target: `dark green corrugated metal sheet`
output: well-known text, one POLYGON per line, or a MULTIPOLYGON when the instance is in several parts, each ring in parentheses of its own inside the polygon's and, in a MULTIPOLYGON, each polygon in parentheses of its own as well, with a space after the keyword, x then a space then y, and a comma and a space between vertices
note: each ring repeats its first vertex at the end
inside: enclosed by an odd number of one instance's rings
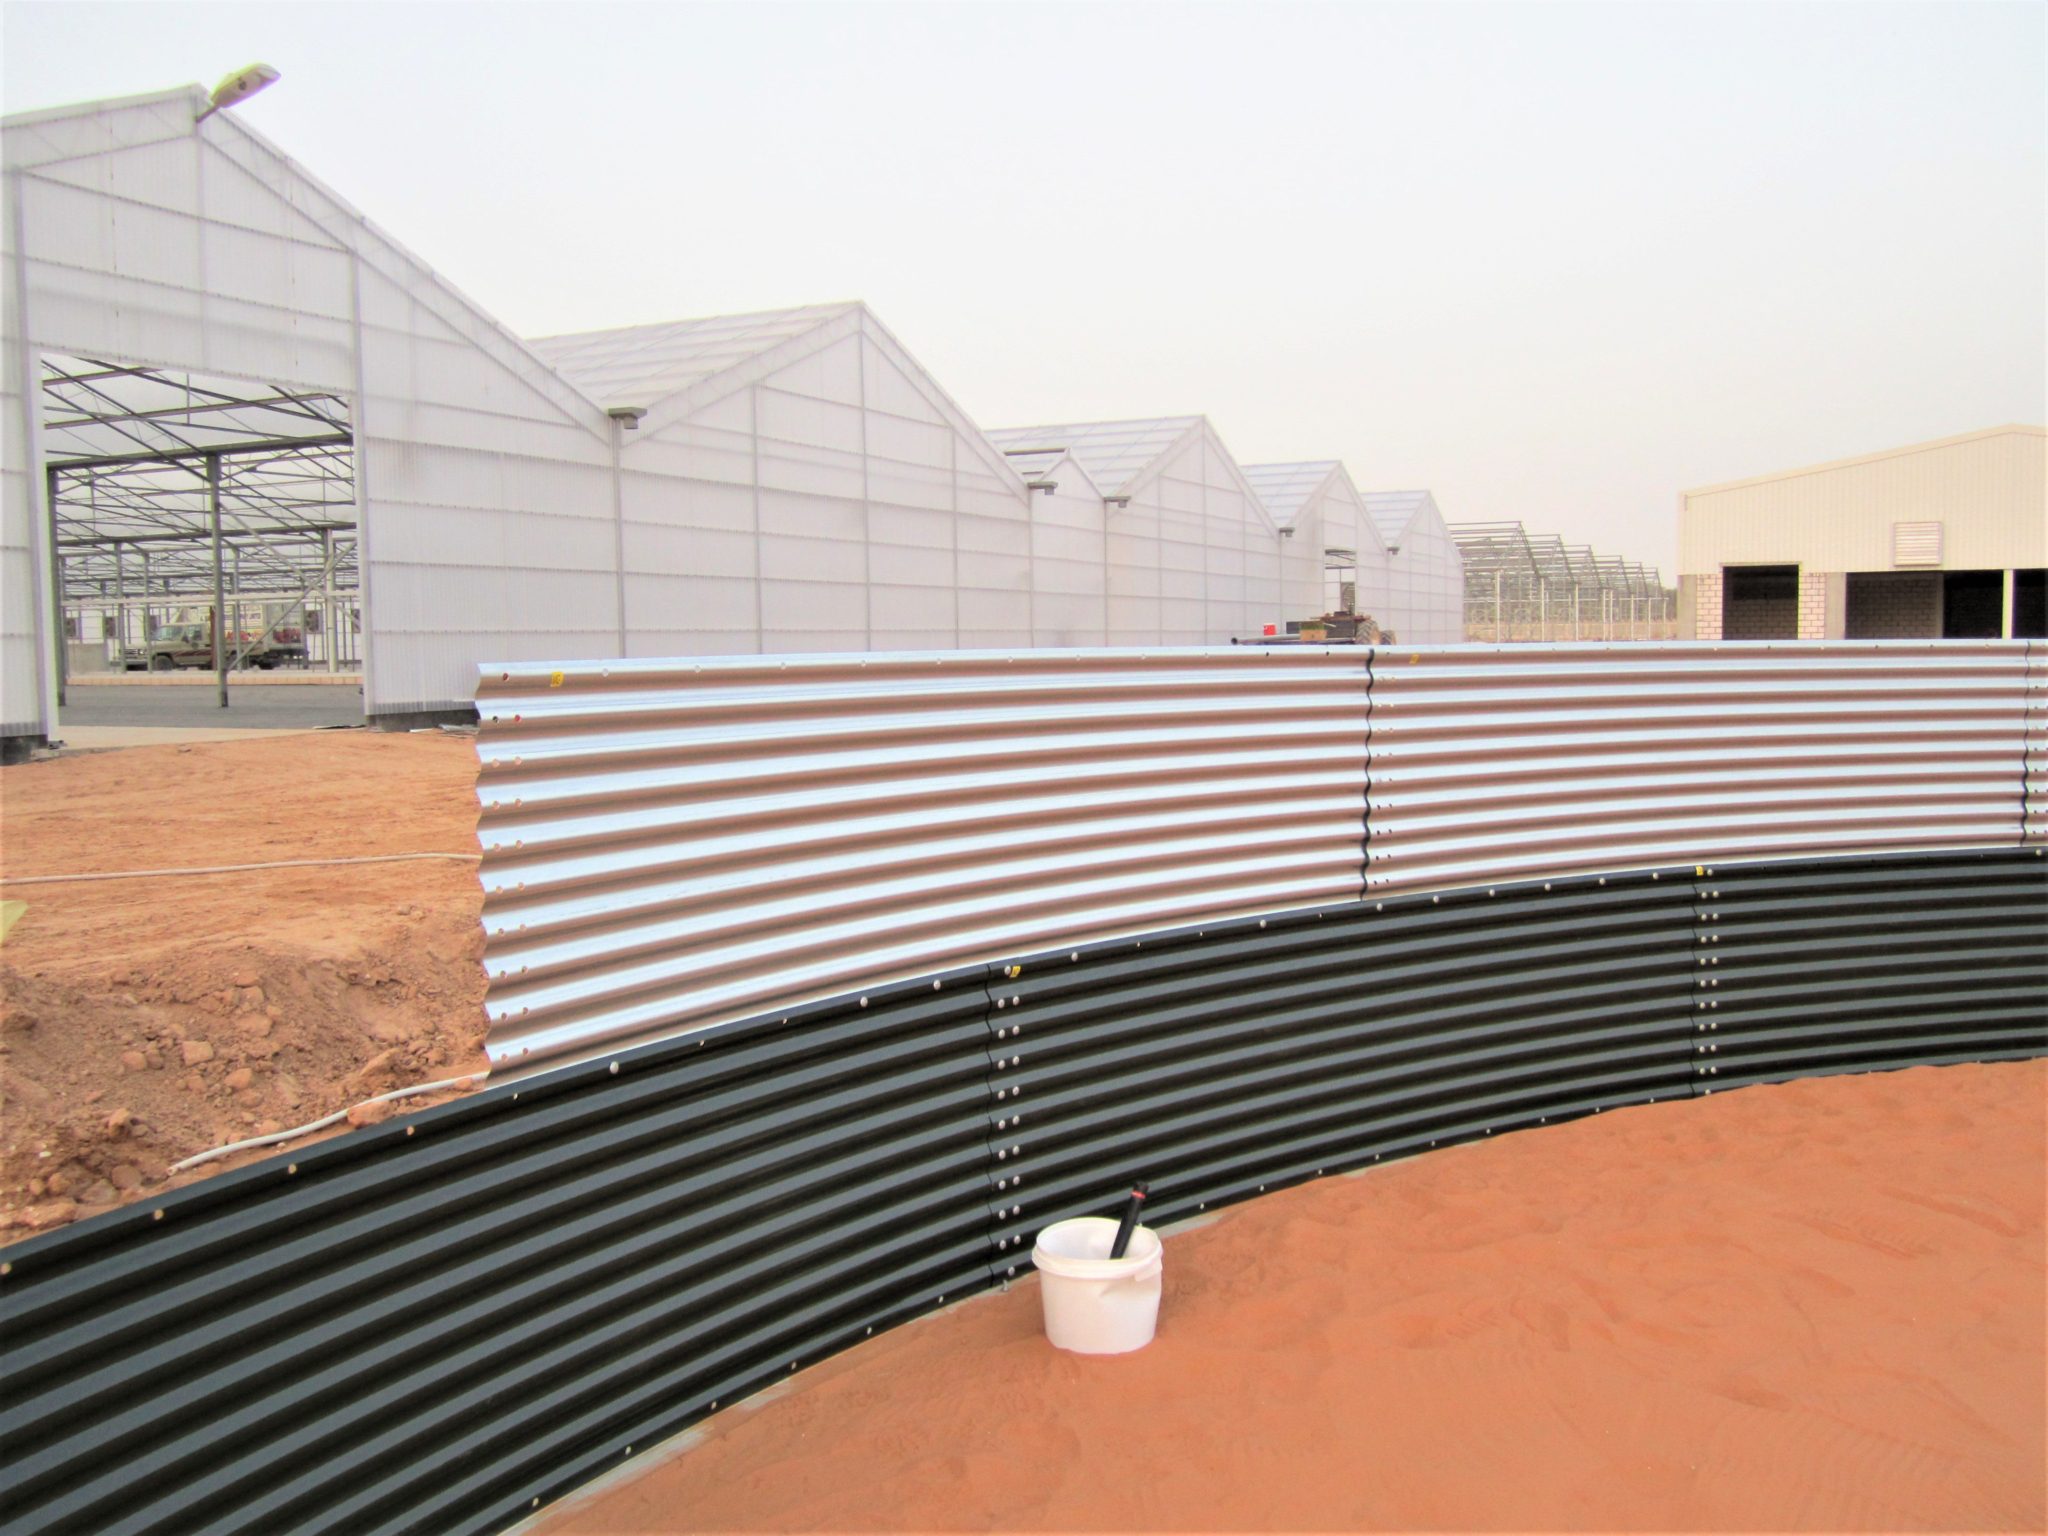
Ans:
POLYGON ((491 1531, 788 1370, 1022 1269, 1036 1228, 1059 1216, 1114 1206, 1124 1179, 1151 1177, 1156 1221, 1383 1157, 1607 1108, 1802 1073, 2041 1053, 2048 864, 2033 850, 1636 873, 1388 898, 1024 957, 735 1024, 530 1079, 225 1176, 9 1249, 0 1467, 8 1531, 491 1531))

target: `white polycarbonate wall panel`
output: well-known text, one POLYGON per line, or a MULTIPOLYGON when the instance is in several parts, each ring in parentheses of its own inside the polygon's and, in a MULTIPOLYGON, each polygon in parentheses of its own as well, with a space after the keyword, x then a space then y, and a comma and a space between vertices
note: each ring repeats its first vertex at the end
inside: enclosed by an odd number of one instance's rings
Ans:
POLYGON ((672 421, 626 435, 622 456, 630 652, 734 653, 1031 643, 1031 527, 1024 491, 972 430, 956 420, 886 335, 859 313, 831 322, 822 341, 781 362, 764 358, 751 382, 672 421))
POLYGON ((1403 643, 1427 645, 1458 643, 1464 639, 1462 555, 1432 503, 1425 504, 1408 522, 1387 558, 1387 616, 1373 615, 1403 643))
MULTIPOLYGON (((539 363, 520 342, 228 113, 195 126, 199 95, 183 92, 9 126, 6 149, 11 194, 22 199, 24 252, 25 340, 8 337, 9 434, 18 440, 25 420, 19 385, 46 354, 77 355, 339 393, 350 401, 355 428, 364 573, 366 705, 374 713, 458 707, 467 702, 483 654, 610 654, 618 648, 609 425, 599 409, 539 363)), ((3 562, 40 498, 10 452, 3 562)), ((12 700, 21 644, 34 645, 24 624, 1 669, 12 700)), ((29 612, 8 594, 10 630, 29 612)))
POLYGON ((514 665, 484 671, 479 688, 481 838, 492 1066, 521 1070, 851 989, 1030 948, 1357 896, 1365 759, 1366 657, 1362 651, 1024 652, 514 665))
POLYGON ((2009 846, 2020 841, 2028 658, 2021 643, 1581 645, 1378 649, 1373 664, 1369 888, 1389 890, 1441 887, 1663 865, 1933 847, 2009 846))
POLYGON ((33 518, 42 498, 31 480, 28 418, 23 411, 11 199, 0 193, 7 229, 0 268, 0 332, 4 339, 4 373, 0 373, 0 736, 23 737, 46 736, 49 726, 43 699, 52 681, 44 675, 47 648, 39 643, 38 613, 45 599, 39 590, 40 546, 33 518))

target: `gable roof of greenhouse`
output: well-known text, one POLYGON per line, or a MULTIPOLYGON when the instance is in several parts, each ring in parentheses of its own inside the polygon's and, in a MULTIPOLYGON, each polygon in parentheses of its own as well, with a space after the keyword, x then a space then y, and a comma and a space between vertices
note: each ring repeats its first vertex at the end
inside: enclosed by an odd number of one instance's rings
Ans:
POLYGON ((1362 498, 1368 515, 1379 531, 1385 544, 1391 551, 1400 545, 1407 530, 1425 511, 1442 523, 1442 517, 1429 490, 1402 491, 1366 493, 1362 498))
POLYGON ((996 429, 986 435, 1015 459, 1017 450, 1061 450, 1069 454, 1111 498, 1128 493, 1144 473, 1204 422, 1200 415, 1163 418, 996 429))
POLYGON ((737 315, 713 316, 532 339, 528 345, 571 382, 608 408, 627 406, 648 407, 862 308, 856 301, 737 315))
POLYGON ((1277 524, 1283 528, 1291 527, 1314 496, 1341 466, 1339 460, 1243 466, 1243 473, 1277 524))

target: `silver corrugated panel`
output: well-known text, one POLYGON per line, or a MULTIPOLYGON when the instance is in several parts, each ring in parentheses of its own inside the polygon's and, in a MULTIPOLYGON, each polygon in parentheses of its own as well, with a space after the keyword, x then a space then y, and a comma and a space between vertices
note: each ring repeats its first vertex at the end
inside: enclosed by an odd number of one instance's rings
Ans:
POLYGON ((2024 643, 1551 646, 1379 650, 1373 666, 1369 888, 1400 890, 1690 862, 1938 847, 2010 846, 2020 841, 2028 660, 2024 643))
POLYGON ((2028 643, 2027 656, 2025 757, 2023 770, 2025 787, 2025 840, 2031 843, 2048 842, 2048 642, 2036 640, 2028 643))
POLYGON ((484 668, 478 698, 489 1049, 494 1068, 518 1070, 873 984, 1042 947, 1357 896, 1365 770, 1366 652, 1291 650, 1021 652, 521 664, 484 668))

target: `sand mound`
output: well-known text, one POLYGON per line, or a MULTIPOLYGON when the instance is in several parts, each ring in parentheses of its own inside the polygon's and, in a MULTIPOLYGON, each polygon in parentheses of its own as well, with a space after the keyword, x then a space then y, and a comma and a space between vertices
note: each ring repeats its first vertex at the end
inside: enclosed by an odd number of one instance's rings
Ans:
MULTIPOLYGON (((473 864, 414 862, 159 880, 0 887, 29 908, 0 947, 0 1221, 15 1238, 164 1188, 169 1164, 212 1146, 309 1121, 393 1088, 483 1068, 480 892, 473 864)), ((0 776, 5 876, 193 866, 476 847, 473 745, 454 737, 340 732, 81 755, 6 769, 0 776)))
POLYGON ((1097 1360, 1057 1354, 1040 1337, 1036 1280, 881 1337, 706 1425, 704 1442, 541 1519, 546 1536, 729 1530, 2040 1530, 2044 1520, 2044 1151, 2048 1068, 2030 1063, 1832 1078, 1632 1109, 1444 1151, 1267 1197, 1169 1239, 1160 1337, 1139 1355, 1097 1360))

